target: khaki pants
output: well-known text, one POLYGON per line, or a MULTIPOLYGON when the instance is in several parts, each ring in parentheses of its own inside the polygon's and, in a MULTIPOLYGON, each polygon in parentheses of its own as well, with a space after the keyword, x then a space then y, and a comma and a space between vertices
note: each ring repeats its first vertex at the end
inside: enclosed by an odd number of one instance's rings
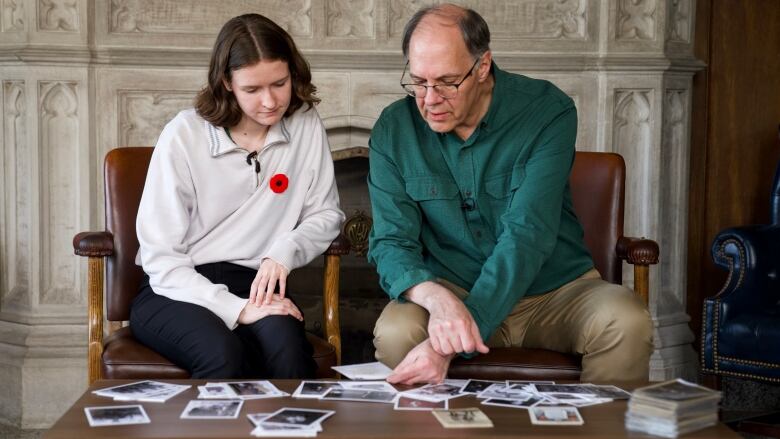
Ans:
MULTIPOLYGON (((582 381, 648 380, 649 358, 653 348, 652 339, 653 328, 649 313, 639 298, 628 288, 603 281, 594 268, 573 281, 545 294, 523 298, 517 303, 486 344, 490 347, 513 347, 541 348, 566 353, 582 354, 582 381)), ((375 358, 393 368, 400 363, 409 351, 427 338, 428 311, 413 302, 400 303, 392 300, 384 309, 374 328, 375 358)), ((443 279, 437 280, 463 300, 468 295, 467 291, 443 279)))

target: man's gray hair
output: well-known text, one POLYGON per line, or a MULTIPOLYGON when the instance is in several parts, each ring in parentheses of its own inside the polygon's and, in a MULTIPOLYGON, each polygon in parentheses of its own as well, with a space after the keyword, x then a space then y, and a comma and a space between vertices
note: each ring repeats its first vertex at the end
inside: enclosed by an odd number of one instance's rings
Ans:
POLYGON ((412 35, 423 18, 431 14, 439 15, 454 20, 455 24, 460 28, 465 44, 471 56, 475 59, 489 50, 490 38, 490 32, 487 24, 481 15, 471 9, 449 4, 442 4, 422 8, 415 13, 407 23, 404 28, 402 44, 402 51, 405 59, 408 59, 408 54, 410 42, 412 35), (462 11, 462 13, 453 14, 449 9, 454 6, 462 11))

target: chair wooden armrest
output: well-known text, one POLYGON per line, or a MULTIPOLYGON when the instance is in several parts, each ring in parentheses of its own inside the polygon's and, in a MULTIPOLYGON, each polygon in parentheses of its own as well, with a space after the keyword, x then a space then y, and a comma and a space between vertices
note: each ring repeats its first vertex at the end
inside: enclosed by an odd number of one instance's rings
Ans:
POLYGON ((620 237, 616 245, 616 253, 619 258, 634 266, 634 289, 647 306, 649 302, 649 265, 657 264, 660 250, 657 242, 649 239, 629 237, 620 237))
POLYGON ((114 254, 114 244, 113 235, 108 232, 80 232, 73 239, 74 251, 76 255, 88 257, 88 272, 87 276, 88 296, 88 379, 90 384, 101 378, 102 372, 103 335, 103 325, 104 315, 103 311, 104 281, 104 257, 114 254))
POLYGON ((325 251, 325 259, 323 283, 323 321, 325 340, 335 347, 337 365, 341 363, 341 343, 339 313, 339 290, 340 256, 349 254, 350 250, 350 242, 343 234, 339 234, 325 251))

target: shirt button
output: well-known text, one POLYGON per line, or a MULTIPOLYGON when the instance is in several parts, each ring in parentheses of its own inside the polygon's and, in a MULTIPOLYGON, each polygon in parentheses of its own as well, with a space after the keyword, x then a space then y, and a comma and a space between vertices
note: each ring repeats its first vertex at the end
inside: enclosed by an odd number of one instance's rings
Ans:
POLYGON ((480 231, 476 231, 475 234, 477 238, 481 238, 482 236, 482 232, 480 231))
POLYGON ((472 192, 468 190, 466 191, 465 191, 464 195, 467 197, 471 197, 472 193, 472 192))

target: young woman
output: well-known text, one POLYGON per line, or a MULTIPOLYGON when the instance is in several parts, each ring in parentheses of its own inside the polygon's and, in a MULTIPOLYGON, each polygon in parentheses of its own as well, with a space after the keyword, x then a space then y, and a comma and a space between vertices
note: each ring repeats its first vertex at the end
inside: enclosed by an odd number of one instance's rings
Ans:
POLYGON ((239 377, 294 378, 313 377, 316 368, 311 347, 305 337, 302 314, 287 294, 285 282, 289 271, 306 264, 323 252, 337 235, 344 216, 340 209, 329 147, 323 125, 313 105, 318 103, 307 62, 302 58, 289 34, 262 15, 248 14, 230 19, 219 32, 211 57, 207 84, 197 95, 194 109, 182 111, 165 127, 154 150, 138 214, 136 226, 140 247, 136 262, 142 266, 146 275, 131 310, 131 329, 138 340, 192 373, 192 378, 235 378, 239 377))

